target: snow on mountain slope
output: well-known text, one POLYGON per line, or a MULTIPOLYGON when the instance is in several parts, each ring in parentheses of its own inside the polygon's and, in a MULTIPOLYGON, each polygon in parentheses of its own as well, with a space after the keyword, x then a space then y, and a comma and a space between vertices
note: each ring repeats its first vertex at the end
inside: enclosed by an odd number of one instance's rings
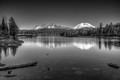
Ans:
POLYGON ((44 28, 48 28, 49 29, 53 28, 66 29, 74 29, 87 28, 94 28, 96 27, 92 25, 89 23, 81 23, 76 26, 72 28, 71 27, 67 27, 58 25, 51 23, 53 24, 43 24, 39 26, 38 25, 32 29, 36 30, 44 28))
POLYGON ((46 24, 41 24, 43 25, 38 26, 40 25, 37 25, 32 29, 36 30, 44 28, 48 27, 47 26, 46 24))
POLYGON ((72 28, 68 27, 58 25, 51 23, 53 24, 43 24, 39 26, 38 25, 32 29, 36 30, 44 28, 48 28, 49 29, 53 28, 64 29, 70 29, 72 28))
POLYGON ((95 26, 94 26, 89 23, 81 23, 79 24, 72 29, 76 29, 85 28, 87 27, 88 28, 95 28, 95 26))

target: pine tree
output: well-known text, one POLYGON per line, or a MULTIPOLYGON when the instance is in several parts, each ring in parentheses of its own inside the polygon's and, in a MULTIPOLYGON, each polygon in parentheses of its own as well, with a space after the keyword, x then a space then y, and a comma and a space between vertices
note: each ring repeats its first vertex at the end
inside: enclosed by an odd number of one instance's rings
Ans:
POLYGON ((18 26, 17 26, 13 17, 12 16, 9 20, 9 23, 10 35, 13 39, 17 39, 17 35, 19 30, 18 26))
POLYGON ((5 18, 5 17, 2 18, 1 29, 1 35, 4 37, 8 37, 8 33, 9 35, 8 30, 7 22, 5 18))
POLYGON ((113 34, 112 33, 113 28, 113 24, 112 21, 109 25, 109 35, 113 34))
POLYGON ((109 27, 109 25, 107 23, 103 31, 105 35, 107 35, 109 27))
POLYGON ((0 35, 1 37, 1 32, 2 30, 1 29, 2 25, 0 23, 0 35))
POLYGON ((102 29, 103 25, 104 24, 100 23, 99 32, 99 34, 102 34, 102 29))

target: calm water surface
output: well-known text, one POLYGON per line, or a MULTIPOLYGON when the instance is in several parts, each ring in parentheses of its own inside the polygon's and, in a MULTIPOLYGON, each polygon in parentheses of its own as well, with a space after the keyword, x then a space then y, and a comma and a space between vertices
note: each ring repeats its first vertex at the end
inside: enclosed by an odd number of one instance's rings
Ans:
POLYGON ((25 41, 24 42, 21 46, 8 48, 4 48, 0 47, 0 59, 1 59, 0 63, 3 64, 3 63, 7 65, 5 66, 20 64, 36 61, 38 62, 38 66, 26 68, 13 70, 12 71, 11 75, 18 75, 14 77, 6 77, 4 76, 8 74, 7 71, 0 71, 0 80, 120 80, 120 69, 115 69, 108 66, 109 65, 106 64, 111 62, 120 65, 120 39, 112 38, 103 38, 76 38, 56 37, 38 37, 36 38, 22 38, 20 39, 25 41))

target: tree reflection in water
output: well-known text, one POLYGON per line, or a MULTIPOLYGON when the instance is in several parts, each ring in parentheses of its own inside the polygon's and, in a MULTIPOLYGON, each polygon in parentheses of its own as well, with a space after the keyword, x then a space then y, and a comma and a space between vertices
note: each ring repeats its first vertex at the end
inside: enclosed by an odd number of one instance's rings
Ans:
POLYGON ((98 42, 99 44, 99 49, 103 48, 102 47, 102 45, 107 49, 111 50, 113 48, 120 48, 120 40, 118 39, 103 39, 103 42, 100 38, 98 42))
POLYGON ((17 51, 17 50, 19 46, 12 46, 10 47, 0 47, 0 61, 4 55, 4 57, 8 57, 9 55, 14 56, 16 55, 17 51), (2 56, 2 54, 3 54, 3 55, 2 56))

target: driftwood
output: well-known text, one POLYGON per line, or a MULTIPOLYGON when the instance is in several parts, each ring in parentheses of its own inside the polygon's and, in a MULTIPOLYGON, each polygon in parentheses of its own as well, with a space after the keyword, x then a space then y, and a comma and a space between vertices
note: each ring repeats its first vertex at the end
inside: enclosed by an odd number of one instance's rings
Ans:
POLYGON ((120 68, 120 66, 116 64, 111 63, 107 63, 108 66, 112 67, 117 69, 120 68))
POLYGON ((9 70, 14 69, 23 68, 27 67, 36 66, 36 64, 39 62, 30 62, 32 63, 22 64, 18 65, 10 66, 1 67, 0 70, 1 71, 9 70))
POLYGON ((4 77, 16 77, 18 75, 4 75, 4 77))

